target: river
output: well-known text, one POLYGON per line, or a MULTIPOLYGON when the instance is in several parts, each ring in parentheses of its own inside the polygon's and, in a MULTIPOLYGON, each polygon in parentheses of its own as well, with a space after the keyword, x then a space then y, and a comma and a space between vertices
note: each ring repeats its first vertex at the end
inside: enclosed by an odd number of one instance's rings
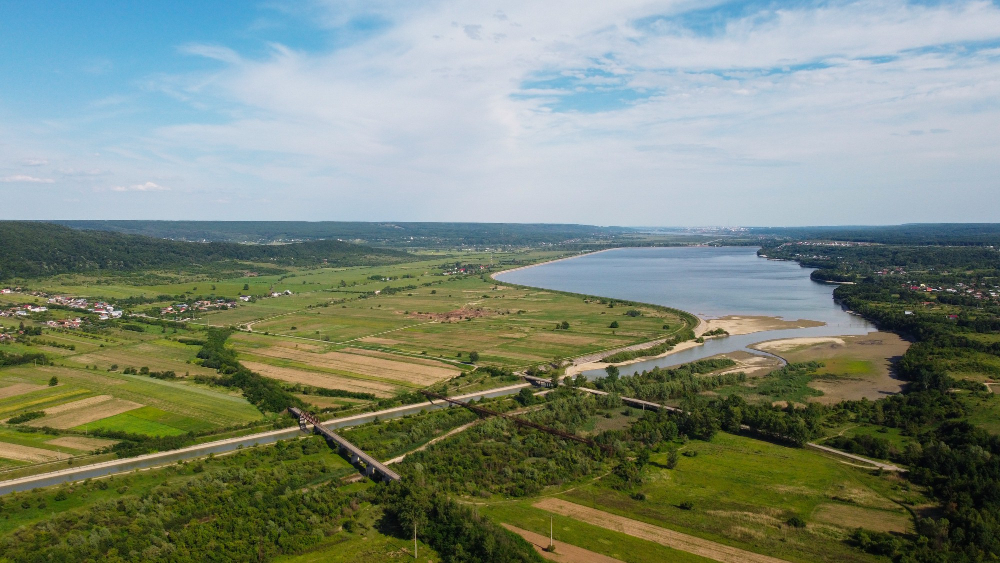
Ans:
MULTIPOLYGON (((779 317, 786 320, 807 319, 826 323, 819 327, 766 331, 709 340, 703 345, 660 358, 628 365, 628 372, 689 362, 719 354, 740 350, 759 353, 747 348, 750 344, 782 338, 862 334, 875 330, 867 321, 843 310, 832 298, 834 285, 815 282, 810 279, 811 270, 793 262, 770 260, 758 257, 754 247, 678 247, 674 248, 634 248, 616 249, 497 274, 497 280, 524 285, 654 304, 680 309, 707 319, 731 315, 779 317)), ((599 371, 586 373, 589 377, 604 374, 599 371)))

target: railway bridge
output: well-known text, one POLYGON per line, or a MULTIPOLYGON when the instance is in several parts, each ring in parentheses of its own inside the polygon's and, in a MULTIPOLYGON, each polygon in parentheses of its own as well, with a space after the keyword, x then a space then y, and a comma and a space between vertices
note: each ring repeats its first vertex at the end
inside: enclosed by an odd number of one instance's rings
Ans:
POLYGON ((323 426, 312 414, 295 407, 291 407, 287 410, 298 420, 299 428, 307 433, 311 424, 313 432, 322 435, 330 446, 337 449, 343 455, 349 459, 351 463, 357 467, 363 475, 368 476, 377 481, 397 481, 401 479, 399 475, 381 463, 347 440, 323 426))

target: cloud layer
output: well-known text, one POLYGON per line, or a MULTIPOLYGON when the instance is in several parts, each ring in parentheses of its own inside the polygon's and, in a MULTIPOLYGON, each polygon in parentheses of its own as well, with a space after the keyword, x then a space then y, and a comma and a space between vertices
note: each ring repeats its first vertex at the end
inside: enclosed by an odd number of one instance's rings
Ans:
MULTIPOLYGON (((74 169, 111 169, 121 179, 110 192, 161 192, 162 206, 132 216, 190 217, 192 203, 205 198, 228 200, 225 211, 209 208, 201 218, 540 221, 612 224, 809 224, 1000 220, 1000 105, 1000 10, 994 2, 838 2, 771 4, 624 0, 613 3, 504 2, 497 6, 444 1, 425 4, 317 2, 307 14, 321 37, 348 38, 323 48, 293 48, 276 41, 251 54, 224 43, 177 41, 177 55, 191 71, 148 71, 143 90, 192 110, 182 118, 78 143, 79 152, 100 153, 99 163, 52 151, 43 134, 31 157, 74 169), (165 178, 173 191, 142 177, 165 178)), ((88 180, 80 176, 65 181, 82 189, 88 180)))

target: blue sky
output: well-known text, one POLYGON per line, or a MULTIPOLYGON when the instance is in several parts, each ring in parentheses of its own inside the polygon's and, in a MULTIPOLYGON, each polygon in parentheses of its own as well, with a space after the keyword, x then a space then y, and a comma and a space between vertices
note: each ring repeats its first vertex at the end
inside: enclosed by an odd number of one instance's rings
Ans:
POLYGON ((788 225, 1000 220, 1000 5, 996 2, 714 2, 709 0, 589 2, 426 2, 305 0, 294 2, 59 2, 0 1, 0 218, 406 220, 540 221, 635 225, 788 225))

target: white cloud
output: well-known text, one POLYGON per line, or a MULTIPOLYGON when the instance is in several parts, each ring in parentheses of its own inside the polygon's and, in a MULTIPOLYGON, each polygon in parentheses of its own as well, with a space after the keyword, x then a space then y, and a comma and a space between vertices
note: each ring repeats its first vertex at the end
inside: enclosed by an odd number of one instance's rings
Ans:
MULTIPOLYGON (((229 218, 445 220, 474 211, 476 220, 553 221, 632 224, 841 223, 1000 219, 1000 105, 1000 51, 978 47, 1000 39, 1000 6, 984 0, 957 0, 939 4, 895 0, 770 4, 735 17, 726 9, 706 17, 715 26, 706 32, 672 16, 722 5, 721 0, 624 0, 592 3, 505 1, 488 5, 444 0, 425 3, 316 0, 287 7, 308 12, 336 46, 308 51, 275 44, 262 56, 217 43, 183 45, 180 52, 219 60, 218 71, 166 74, 152 68, 144 83, 196 109, 182 121, 114 137, 78 154, 99 152, 110 156, 99 162, 76 161, 73 167, 112 169, 120 177, 184 178, 184 194, 205 193, 232 203, 205 213, 233 213, 229 218), (359 32, 350 26, 375 19, 379 23, 359 32)), ((191 206, 175 191, 155 211, 188 214, 191 206)), ((113 191, 154 191, 160 186, 153 187, 119 186, 113 191)))
POLYGON ((127 186, 116 186, 111 188, 111 191, 120 192, 140 192, 163 191, 169 191, 169 188, 162 186, 150 181, 140 184, 135 184, 127 186))
POLYGON ((9 183, 53 183, 54 179, 45 178, 41 178, 25 175, 10 175, 12 176, 0 177, 0 182, 9 183))
POLYGON ((48 164, 48 160, 37 158, 27 158, 21 161, 24 166, 40 166, 48 164))

